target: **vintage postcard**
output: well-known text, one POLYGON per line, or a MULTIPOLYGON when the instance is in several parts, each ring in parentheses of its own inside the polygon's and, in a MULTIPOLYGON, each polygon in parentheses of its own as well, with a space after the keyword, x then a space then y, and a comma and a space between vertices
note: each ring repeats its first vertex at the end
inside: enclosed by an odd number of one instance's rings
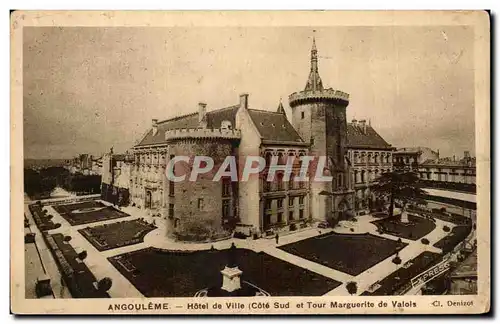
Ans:
POLYGON ((15 11, 11 18, 12 70, 11 145, 11 311, 17 314, 456 314, 490 312, 490 22, 486 11, 287 11, 166 12, 156 11, 15 11))

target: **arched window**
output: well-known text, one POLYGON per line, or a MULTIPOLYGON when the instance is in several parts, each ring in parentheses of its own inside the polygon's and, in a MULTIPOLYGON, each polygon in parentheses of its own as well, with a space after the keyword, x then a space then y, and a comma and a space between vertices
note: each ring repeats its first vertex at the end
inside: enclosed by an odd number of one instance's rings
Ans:
POLYGON ((269 167, 271 163, 272 158, 272 154, 271 152, 267 152, 266 151, 265 156, 266 167, 269 167))
POLYGON ((282 173, 278 173, 276 176, 277 187, 277 191, 282 191, 284 189, 283 186, 283 175, 282 173))

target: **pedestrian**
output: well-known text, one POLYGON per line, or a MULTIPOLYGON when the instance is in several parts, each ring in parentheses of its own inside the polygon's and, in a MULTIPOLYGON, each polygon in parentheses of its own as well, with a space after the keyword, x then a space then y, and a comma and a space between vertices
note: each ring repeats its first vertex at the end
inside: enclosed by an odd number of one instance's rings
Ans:
POLYGON ((279 242, 279 235, 277 232, 275 237, 276 241, 276 244, 280 243, 279 242))

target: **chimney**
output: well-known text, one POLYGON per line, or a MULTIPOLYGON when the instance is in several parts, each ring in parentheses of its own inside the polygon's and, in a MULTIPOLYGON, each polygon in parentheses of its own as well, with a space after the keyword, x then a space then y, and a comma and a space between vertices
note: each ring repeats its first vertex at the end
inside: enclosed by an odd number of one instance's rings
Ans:
POLYGON ((201 101, 198 105, 198 122, 201 123, 204 119, 206 115, 206 108, 207 104, 202 102, 201 101))
POLYGON ((360 120, 359 123, 360 127, 361 127, 364 134, 366 134, 366 120, 364 119, 362 120, 360 120))
POLYGON ((357 120, 356 119, 352 119, 352 125, 357 126, 357 120))
POLYGON ((158 130, 158 119, 152 119, 152 120, 153 136, 157 134, 158 130))
POLYGON ((248 109, 248 94, 246 93, 244 93, 240 95, 240 108, 247 109, 248 109))

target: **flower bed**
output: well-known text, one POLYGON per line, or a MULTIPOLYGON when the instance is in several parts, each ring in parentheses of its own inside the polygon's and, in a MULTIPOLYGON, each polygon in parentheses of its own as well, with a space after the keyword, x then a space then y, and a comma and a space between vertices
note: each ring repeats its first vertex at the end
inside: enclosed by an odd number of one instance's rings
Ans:
POLYGON ((143 242, 145 235, 151 231, 157 228, 157 227, 142 220, 138 219, 139 220, 124 221, 81 229, 79 231, 98 251, 103 251, 129 245, 131 245, 143 242))

